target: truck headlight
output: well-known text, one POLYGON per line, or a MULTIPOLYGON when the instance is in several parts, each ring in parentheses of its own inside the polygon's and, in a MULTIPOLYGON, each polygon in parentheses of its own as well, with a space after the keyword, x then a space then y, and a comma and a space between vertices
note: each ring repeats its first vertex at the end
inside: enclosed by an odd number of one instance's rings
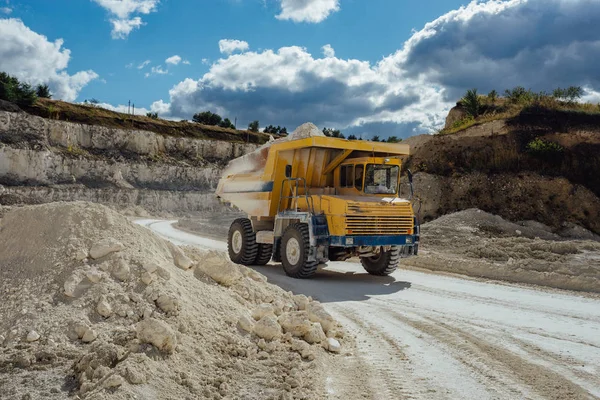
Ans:
POLYGON ((412 244, 412 237, 407 237, 406 239, 406 243, 408 244, 412 244))
POLYGON ((353 238, 351 237, 347 237, 346 240, 346 244, 349 245, 353 245, 354 243, 353 238))

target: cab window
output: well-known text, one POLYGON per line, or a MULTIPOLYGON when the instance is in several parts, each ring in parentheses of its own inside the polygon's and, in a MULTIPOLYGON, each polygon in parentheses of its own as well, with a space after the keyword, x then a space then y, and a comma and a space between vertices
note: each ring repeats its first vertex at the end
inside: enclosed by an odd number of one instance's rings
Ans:
POLYGON ((357 190, 362 191, 363 187, 364 167, 364 165, 356 165, 355 169, 353 170, 355 171, 354 178, 354 185, 357 190))
POLYGON ((340 187, 353 187, 354 185, 354 165, 346 165, 341 167, 340 174, 340 187))
POLYGON ((367 165, 365 181, 365 193, 372 194, 393 194, 397 193, 398 186, 399 166, 370 164, 367 165))

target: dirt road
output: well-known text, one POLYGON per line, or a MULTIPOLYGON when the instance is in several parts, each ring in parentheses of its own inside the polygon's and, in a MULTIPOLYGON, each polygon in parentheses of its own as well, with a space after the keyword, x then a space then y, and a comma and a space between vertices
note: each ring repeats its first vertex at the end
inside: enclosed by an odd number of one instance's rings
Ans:
MULTIPOLYGON (((256 268, 274 283, 287 290, 312 296, 325 304, 328 310, 356 337, 357 347, 356 352, 331 361, 325 381, 328 397, 334 399, 453 399, 464 398, 491 399, 579 399, 600 398, 600 299, 571 293, 424 273, 399 269, 390 277, 380 278, 367 275, 359 264, 348 262, 333 262, 319 272, 315 278, 307 281, 286 278, 279 264, 256 268)), ((138 222, 174 242, 209 248, 226 249, 224 242, 179 231, 172 227, 173 221, 144 220, 138 222)))

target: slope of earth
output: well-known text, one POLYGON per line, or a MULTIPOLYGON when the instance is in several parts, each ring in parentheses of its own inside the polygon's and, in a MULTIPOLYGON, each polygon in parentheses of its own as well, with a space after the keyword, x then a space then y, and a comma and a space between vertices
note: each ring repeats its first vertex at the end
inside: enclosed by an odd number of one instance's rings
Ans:
MULTIPOLYGON (((600 339, 600 298, 592 294, 580 295, 576 293, 446 276, 400 269, 388 277, 374 277, 366 274, 357 262, 334 262, 321 269, 312 280, 297 280, 286 277, 279 263, 255 268, 282 288, 317 298, 357 339, 357 353, 346 358, 328 359, 326 380, 328 399, 461 399, 588 399, 600 397, 600 339)), ((183 234, 172 227, 173 222, 146 222, 150 228, 162 235, 194 246, 223 248, 224 243, 189 234, 183 234)), ((523 229, 524 236, 546 230, 532 225, 523 229)), ((511 230, 512 225, 496 218, 497 230, 511 230)), ((546 232, 550 240, 553 233, 546 232)))
MULTIPOLYGON (((92 104, 78 104, 42 98, 38 98, 34 105, 22 108, 29 114, 49 119, 121 129, 142 130, 170 136, 229 141, 246 142, 261 144, 266 142, 269 136, 262 133, 211 126, 183 121, 172 121, 158 118, 154 119, 146 116, 121 113, 105 109, 92 104)), ((18 106, 0 100, 0 110, 6 109, 12 111, 18 110, 18 106)))
POLYGON ((563 223, 573 223, 584 227, 596 233, 600 233, 600 177, 597 172, 600 168, 600 115, 536 108, 524 110, 513 118, 488 122, 473 126, 454 134, 427 136, 423 135, 407 139, 405 143, 410 144, 412 154, 406 161, 405 167, 418 172, 416 192, 423 202, 422 215, 426 221, 451 212, 476 207, 514 221, 525 220, 535 220, 549 225, 556 230, 563 228, 563 223))
POLYGON ((266 282, 265 276, 250 269, 232 264, 219 252, 194 249, 182 249, 129 222, 125 217, 103 206, 81 202, 59 203, 2 210, 0 224, 0 383, 2 399, 63 399, 73 397, 85 399, 177 398, 314 399, 323 397, 322 365, 331 358, 341 357, 326 352, 353 351, 353 341, 319 303, 305 296, 296 296, 266 282))

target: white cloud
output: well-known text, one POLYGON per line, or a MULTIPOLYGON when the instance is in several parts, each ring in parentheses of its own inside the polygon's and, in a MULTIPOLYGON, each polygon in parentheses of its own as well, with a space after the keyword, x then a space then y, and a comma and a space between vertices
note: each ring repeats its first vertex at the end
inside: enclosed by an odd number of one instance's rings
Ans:
POLYGON ((291 20, 295 22, 300 22, 319 23, 326 19, 332 12, 340 11, 339 0, 281 0, 281 13, 275 17, 282 20, 291 20))
POLYGON ((133 14, 148 14, 155 11, 160 1, 161 0, 92 0, 108 11, 112 15, 116 17, 109 20, 113 26, 111 34, 114 39, 125 39, 134 29, 138 29, 144 24, 141 17, 137 16, 133 18, 129 18, 133 14))
POLYGON ((322 47, 323 53, 325 57, 335 57, 335 51, 330 44, 326 44, 326 45, 322 47))
POLYGON ((175 55, 166 59, 165 61, 167 64, 178 65, 182 60, 182 59, 179 55, 175 55))
POLYGON ((182 63, 186 65, 191 65, 191 62, 188 60, 184 60, 182 63))
POLYGON ((112 19, 111 21, 113 28, 111 35, 113 39, 123 39, 127 37, 134 29, 138 29, 144 24, 140 17, 135 17, 131 19, 112 19))
POLYGON ((236 40, 230 39, 223 39, 219 41, 219 48, 221 53, 227 54, 231 54, 237 51, 242 52, 249 50, 249 44, 245 41, 236 40))
POLYGON ((145 61, 138 65, 137 68, 138 69, 143 69, 148 65, 149 65, 151 61, 149 60, 145 60, 145 61))
POLYGON ((133 68, 134 65, 132 61, 131 63, 126 64, 125 67, 125 68, 129 69, 133 68))
POLYGON ((204 58, 201 60, 202 64, 206 65, 210 65, 210 60, 206 58, 204 58))
POLYGON ((161 65, 157 66, 154 66, 152 67, 150 72, 146 73, 145 76, 147 78, 153 75, 164 75, 168 74, 168 70, 164 70, 161 65))
POLYGON ((0 7, 0 13, 7 14, 7 15, 12 13, 12 9, 8 7, 0 7))
POLYGON ((55 98, 70 101, 75 100, 83 87, 93 80, 99 77, 93 70, 81 71, 71 75, 66 71, 70 58, 70 50, 63 48, 63 40, 61 39, 51 42, 46 37, 31 30, 19 19, 0 19, 0 71, 4 71, 34 85, 44 83, 49 85, 55 98))
POLYGON ((202 109, 228 116, 237 115, 242 125, 257 118, 266 124, 287 125, 289 130, 306 121, 312 121, 318 125, 340 128, 347 132, 405 136, 417 133, 431 132, 443 125, 447 112, 467 89, 477 87, 483 94, 495 88, 499 92, 518 85, 549 91, 556 87, 581 86, 586 89, 585 101, 600 101, 600 76, 597 71, 597 61, 600 57, 600 34, 594 21, 600 20, 600 3, 583 0, 492 0, 483 3, 474 2, 457 10, 451 11, 414 32, 398 51, 375 64, 355 59, 343 60, 330 53, 324 58, 316 58, 301 47, 291 46, 278 49, 225 55, 220 59, 211 63, 209 71, 198 80, 186 79, 170 89, 170 103, 161 102, 164 111, 169 106, 168 115, 185 118, 202 109))

